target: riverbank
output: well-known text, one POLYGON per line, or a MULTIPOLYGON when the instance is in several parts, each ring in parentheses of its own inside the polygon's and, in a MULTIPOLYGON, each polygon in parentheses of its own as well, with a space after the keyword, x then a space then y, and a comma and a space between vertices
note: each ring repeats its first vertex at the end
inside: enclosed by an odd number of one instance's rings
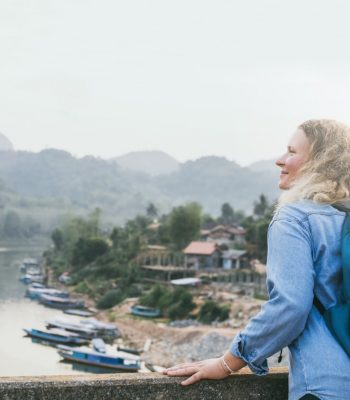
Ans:
MULTIPOLYGON (((233 310, 239 309, 240 322, 239 327, 231 326, 238 323, 234 317, 223 323, 212 325, 197 325, 180 328, 168 326, 167 320, 148 320, 131 316, 129 312, 131 306, 135 303, 137 299, 131 298, 107 311, 100 312, 96 317, 107 322, 112 319, 122 334, 122 339, 120 343, 124 346, 143 350, 142 357, 146 363, 162 367, 166 367, 187 361, 198 361, 203 359, 221 356, 229 347, 236 333, 245 326, 251 316, 256 314, 260 308, 263 301, 242 296, 234 301, 233 310)), ((287 356, 281 364, 277 364, 277 356, 273 356, 269 361, 271 366, 287 366, 287 356)))

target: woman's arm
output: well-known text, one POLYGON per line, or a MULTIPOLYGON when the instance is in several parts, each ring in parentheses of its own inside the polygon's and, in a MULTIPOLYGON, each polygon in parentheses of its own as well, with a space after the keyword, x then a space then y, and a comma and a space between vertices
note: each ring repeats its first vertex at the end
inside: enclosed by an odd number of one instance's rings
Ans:
POLYGON ((223 356, 219 358, 209 359, 197 362, 179 364, 166 370, 162 373, 169 376, 191 376, 180 383, 184 386, 192 384, 204 379, 209 379, 214 380, 223 379, 245 366, 246 364, 243 360, 237 357, 233 356, 231 352, 227 351, 223 356))
MULTIPOLYGON (((285 218, 273 221, 269 228, 268 239, 267 281, 269 298, 260 311, 236 337, 231 346, 224 356, 225 361, 234 372, 247 364, 254 373, 261 375, 266 374, 268 370, 266 359, 282 348, 290 344, 303 330, 313 302, 313 291, 315 274, 313 263, 311 237, 309 230, 308 222, 285 218)), ((171 376, 192 376, 182 384, 190 384, 202 379, 222 379, 230 374, 222 361, 222 357, 198 362, 181 364, 172 368, 165 370, 165 374, 171 376)))

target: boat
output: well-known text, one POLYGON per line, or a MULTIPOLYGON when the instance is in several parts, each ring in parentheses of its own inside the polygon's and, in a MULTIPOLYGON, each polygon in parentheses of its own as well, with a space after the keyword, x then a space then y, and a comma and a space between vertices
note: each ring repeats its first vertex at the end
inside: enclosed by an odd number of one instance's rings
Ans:
POLYGON ((118 352, 105 354, 100 353, 92 350, 88 348, 76 348, 68 346, 58 346, 59 350, 58 351, 59 355, 66 361, 75 362, 117 370, 121 370, 125 371, 134 372, 138 371, 141 367, 140 358, 127 353, 118 352))
POLYGON ((92 345, 94 350, 100 353, 106 353, 106 345, 102 338, 93 338, 92 341, 92 345))
POLYGON ((138 316, 145 317, 153 318, 158 317, 162 314, 161 313, 160 309, 148 307, 140 305, 133 305, 130 310, 131 314, 138 316))
POLYGON ((113 339, 121 336, 119 329, 115 326, 115 325, 99 321, 93 318, 90 318, 86 320, 82 320, 81 323, 82 324, 87 327, 94 330, 98 333, 98 336, 102 336, 105 340, 105 338, 113 339))
POLYGON ((26 284, 38 283, 42 284, 44 281, 44 276, 40 273, 42 272, 33 271, 29 271, 24 275, 22 275, 19 280, 26 284))
POLYGON ((44 284, 36 282, 33 282, 30 287, 35 288, 46 288, 46 286, 44 284))
POLYGON ((80 345, 88 343, 88 340, 82 338, 78 335, 74 333, 68 332, 64 330, 58 329, 53 329, 49 330, 43 329, 24 329, 28 336, 43 340, 48 341, 64 344, 71 344, 80 345))
POLYGON ((64 298, 68 298, 69 297, 69 293, 67 292, 52 288, 37 288, 31 286, 31 287, 27 288, 25 296, 31 299, 38 299, 43 295, 48 295, 56 297, 64 298))
POLYGON ((44 305, 50 307, 60 309, 80 308, 84 308, 85 305, 83 300, 59 297, 42 294, 39 299, 39 302, 44 305))
POLYGON ((117 350, 120 351, 136 355, 140 355, 142 352, 142 350, 135 349, 131 348, 126 348, 119 346, 117 346, 117 350))
POLYGON ((72 332, 79 335, 79 336, 87 339, 91 339, 97 336, 98 334, 97 330, 93 329, 91 329, 91 327, 85 325, 78 322, 72 322, 63 318, 54 318, 46 321, 46 325, 48 329, 54 328, 58 329, 62 329, 69 332, 72 332))
POLYGON ((96 314, 90 311, 81 310, 77 309, 65 309, 67 310, 63 310, 63 313, 70 315, 74 315, 82 317, 87 317, 85 318, 92 317, 94 314, 96 314))
POLYGON ((25 274, 30 269, 40 270, 39 264, 37 260, 33 258, 27 258, 26 260, 25 258, 20 266, 20 272, 24 273, 25 274))

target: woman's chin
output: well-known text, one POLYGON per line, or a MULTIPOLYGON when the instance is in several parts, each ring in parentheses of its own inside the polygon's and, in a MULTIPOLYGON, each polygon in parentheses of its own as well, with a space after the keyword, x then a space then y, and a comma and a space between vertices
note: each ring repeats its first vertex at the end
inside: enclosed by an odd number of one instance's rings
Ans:
POLYGON ((279 189, 284 190, 290 189, 289 188, 289 184, 288 186, 287 182, 280 181, 278 185, 279 187, 279 189))

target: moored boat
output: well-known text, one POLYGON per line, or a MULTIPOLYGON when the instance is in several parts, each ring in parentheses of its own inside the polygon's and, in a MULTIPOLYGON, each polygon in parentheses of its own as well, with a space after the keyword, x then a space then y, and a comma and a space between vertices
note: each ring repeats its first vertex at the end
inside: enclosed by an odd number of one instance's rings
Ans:
POLYGON ((100 353, 106 353, 106 345, 102 338, 93 338, 92 341, 92 345, 94 350, 100 353))
POLYGON ((142 352, 142 350, 135 349, 131 348, 126 348, 119 346, 117 346, 117 350, 120 351, 136 355, 140 355, 142 352))
POLYGON ((63 359, 68 361, 75 362, 117 370, 121 370, 125 371, 134 372, 138 371, 141 367, 140 358, 136 356, 129 354, 120 352, 116 352, 112 354, 102 354, 91 350, 87 348, 74 348, 67 346, 58 346, 59 348, 58 353, 63 359))
POLYGON ((64 344, 71 344, 80 345, 88 343, 88 340, 82 338, 78 335, 73 333, 58 329, 53 329, 49 330, 43 329, 24 329, 28 336, 36 338, 47 341, 64 344))
POLYGON ((130 310, 131 314, 138 316, 153 318, 158 317, 162 314, 161 313, 160 309, 148 307, 140 305, 133 305, 130 310))
POLYGON ((20 272, 25 273, 27 273, 29 269, 34 270, 40 271, 40 269, 39 264, 37 260, 33 258, 27 258, 26 260, 25 258, 20 266, 20 272))
POLYGON ((40 273, 29 273, 29 272, 24 275, 20 277, 20 281, 21 281, 26 284, 38 283, 42 284, 44 280, 44 276, 40 273))
POLYGON ((26 297, 28 297, 31 299, 38 299, 43 295, 48 295, 56 297, 64 298, 68 298, 69 297, 69 293, 67 292, 52 288, 42 288, 28 287, 26 291, 26 297))
POLYGON ((63 311, 63 313, 70 315, 74 315, 87 318, 91 317, 96 313, 94 313, 90 311, 81 310, 77 309, 68 309, 63 311))
POLYGON ((57 297, 44 294, 39 297, 39 302, 46 306, 59 309, 81 308, 84 308, 85 305, 83 300, 57 297))
POLYGON ((84 338, 91 339, 97 336, 97 331, 83 324, 76 322, 72 322, 63 318, 54 318, 46 321, 46 324, 49 329, 54 328, 62 329, 69 332, 72 332, 79 335, 79 336, 84 338))
POLYGON ((82 320, 81 323, 85 326, 97 331, 99 336, 103 337, 104 339, 106 338, 113 339, 121 336, 119 329, 115 326, 115 325, 99 321, 94 318, 90 318, 86 320, 82 320))

